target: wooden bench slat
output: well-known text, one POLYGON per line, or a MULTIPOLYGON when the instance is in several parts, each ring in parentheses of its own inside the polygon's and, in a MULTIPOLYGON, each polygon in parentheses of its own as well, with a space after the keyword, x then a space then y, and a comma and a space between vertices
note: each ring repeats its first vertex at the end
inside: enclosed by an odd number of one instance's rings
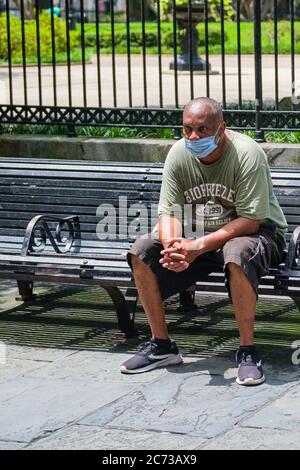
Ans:
MULTIPOLYGON (((142 187, 138 188, 123 188, 121 189, 115 185, 111 185, 105 189, 101 188, 80 188, 80 195, 89 198, 111 199, 123 196, 127 197, 128 200, 159 200, 159 193, 152 190, 146 190, 142 187)), ((17 195, 51 195, 53 192, 53 186, 41 187, 39 185, 31 184, 27 186, 19 186, 13 185, 5 187, 5 186, 0 187, 0 194, 17 195)), ((67 188, 62 185, 59 187, 55 186, 55 193, 59 196, 67 197, 68 196, 72 196, 78 194, 78 188, 74 187, 67 188)), ((292 197, 299 201, 300 201, 300 190, 275 190, 275 193, 278 198, 292 197)))
MULTIPOLYGON (((0 232, 2 235, 7 234, 7 236, 23 236, 24 238, 24 228, 3 227, 2 227, 0 230, 0 232)), ((85 240, 97 240, 97 236, 95 232, 95 231, 91 232, 83 232, 82 235, 83 236, 85 240)))
MULTIPOLYGON (((27 195, 28 204, 32 203, 41 205, 42 204, 49 204, 62 205, 66 204, 71 206, 78 205, 82 207, 85 206, 91 206, 98 207, 101 203, 110 204, 116 207, 120 206, 119 205, 119 201, 113 198, 109 198, 101 200, 93 198, 78 197, 64 196, 49 196, 27 195)), ((14 202, 17 203, 24 203, 24 196, 16 194, 10 194, 9 199, 10 203, 14 202)), ((7 201, 7 195, 0 195, 0 203, 4 208, 7 201)), ((150 207, 151 201, 152 200, 147 199, 141 201, 146 207, 150 207)), ((135 203, 139 200, 135 199, 128 199, 128 203, 135 203)))
MULTIPOLYGON (((98 198, 98 204, 103 201, 115 199, 121 197, 126 197, 128 201, 153 200, 153 193, 149 191, 133 191, 129 190, 127 191, 123 190, 121 191, 113 187, 109 190, 103 190, 97 189, 91 190, 81 189, 79 192, 77 188, 68 189, 64 188, 55 188, 55 193, 57 197, 74 197, 78 196, 91 199, 98 198)), ((12 186, 14 187, 0 188, 0 195, 5 194, 15 196, 19 195, 23 196, 27 196, 31 198, 35 195, 39 196, 51 196, 53 193, 53 188, 42 188, 33 186, 27 187, 20 187, 12 186)))
MULTIPOLYGON (((27 187, 33 185, 41 187, 66 187, 74 188, 74 180, 70 179, 62 179, 57 180, 53 179, 25 178, 16 178, 10 177, 2 178, 0 174, 0 186, 4 187, 12 185, 13 186, 27 187)), ((128 190, 128 181, 124 180, 125 181, 114 180, 113 182, 100 180, 80 180, 80 185, 82 188, 93 189, 103 189, 115 187, 120 190, 128 190)), ((130 189, 138 191, 152 191, 150 192, 160 191, 160 182, 148 182, 144 180, 138 181, 130 181, 130 189)), ((78 180, 76 184, 79 184, 78 180)))
POLYGON ((116 256, 116 260, 113 260, 113 255, 107 255, 107 260, 104 255, 98 258, 90 257, 82 257, 79 253, 78 255, 72 254, 68 256, 66 255, 41 256, 35 255, 26 256, 16 255, 11 256, 3 254, 0 261, 0 265, 8 263, 11 265, 18 266, 22 263, 22 265, 47 264, 69 265, 80 266, 88 268, 90 266, 114 266, 117 270, 124 266, 125 269, 130 269, 127 263, 125 256, 116 256))
POLYGON ((121 180, 128 181, 128 179, 135 181, 143 181, 147 182, 152 181, 161 181, 161 175, 159 174, 144 173, 138 174, 130 174, 130 175, 123 173, 118 174, 112 173, 106 173, 98 171, 94 171, 90 173, 76 172, 72 173, 65 171, 57 172, 59 171, 54 171, 30 170, 23 169, 18 170, 14 169, 1 169, 2 176, 6 175, 13 176, 27 176, 32 178, 35 177, 41 178, 42 177, 53 178, 57 179, 62 178, 67 178, 75 180, 98 180, 98 181, 102 179, 108 181, 121 180))
MULTIPOLYGON (((96 211, 99 205, 93 206, 61 206, 57 207, 53 205, 43 204, 34 204, 34 201, 28 204, 24 203, 17 203, 17 205, 14 203, 1 202, 0 207, 1 205, 0 213, 7 214, 24 214, 24 218, 27 220, 28 217, 39 214, 55 214, 64 217, 68 215, 79 215, 81 221, 86 216, 96 216, 96 211)), ((135 218, 135 215, 128 215, 128 219, 132 219, 135 218)), ((119 213, 119 208, 114 206, 116 211, 117 217, 119 213)), ((144 204, 148 207, 150 204, 144 204)))
MULTIPOLYGON (((100 163, 97 165, 86 162, 84 166, 84 170, 86 173, 91 172, 104 172, 118 174, 124 174, 128 173, 129 175, 142 173, 157 174, 161 173, 160 167, 154 167, 150 164, 146 164, 143 166, 117 164, 113 165, 110 164, 104 165, 100 163)), ((44 163, 40 161, 38 163, 38 170, 36 162, 31 163, 23 162, 3 162, 1 158, 0 163, 0 168, 20 169, 24 170, 43 171, 46 170, 50 172, 67 171, 74 173, 82 171, 83 165, 80 163, 70 165, 66 163, 62 163, 58 166, 52 163, 44 163)))

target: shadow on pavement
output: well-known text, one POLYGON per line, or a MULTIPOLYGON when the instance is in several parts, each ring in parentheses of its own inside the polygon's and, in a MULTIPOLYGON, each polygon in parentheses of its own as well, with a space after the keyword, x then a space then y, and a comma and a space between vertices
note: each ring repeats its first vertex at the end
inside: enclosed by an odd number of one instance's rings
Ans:
MULTIPOLYGON (((0 296, 0 340, 10 344, 37 347, 105 351, 133 354, 141 343, 148 341, 149 329, 141 307, 137 311, 136 320, 139 336, 126 340, 117 335, 115 311, 108 295, 101 288, 67 287, 42 285, 37 288, 38 298, 31 303, 11 303, 8 309, 6 300, 9 295, 12 299, 11 290, 7 295, 3 290, 0 296)), ((177 297, 171 298, 166 305, 166 313, 170 334, 176 341, 185 356, 195 357, 200 360, 172 370, 176 373, 186 373, 191 369, 196 372, 208 368, 214 379, 214 369, 208 366, 214 362, 216 357, 224 359, 226 367, 234 367, 234 356, 238 341, 238 333, 231 305, 226 297, 204 294, 197 295, 196 302, 198 306, 197 311, 182 313, 177 311, 177 297)), ((256 342, 265 362, 270 365, 273 377, 294 368, 291 362, 292 351, 291 346, 293 342, 300 339, 300 314, 291 300, 260 299, 257 307, 256 342)), ((220 380, 223 365, 221 360, 216 376, 220 380)), ((223 380, 228 383, 229 378, 223 380)))

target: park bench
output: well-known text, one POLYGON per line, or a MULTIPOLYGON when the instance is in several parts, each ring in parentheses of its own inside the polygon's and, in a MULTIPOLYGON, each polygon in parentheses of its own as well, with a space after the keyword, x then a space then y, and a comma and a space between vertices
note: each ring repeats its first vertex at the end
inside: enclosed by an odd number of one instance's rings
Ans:
MULTIPOLYGON (((163 167, 161 163, 122 163, 82 161, 42 160, 19 158, 0 158, 0 279, 16 279, 21 300, 30 301, 34 298, 33 285, 35 281, 55 283, 100 286, 108 292, 116 309, 119 329, 127 336, 134 334, 134 315, 137 299, 133 278, 126 261, 126 251, 138 235, 130 227, 137 215, 136 211, 143 207, 158 203, 163 167), (96 230, 105 208, 117 207, 116 229, 122 235, 116 238, 110 225, 107 239, 99 239, 96 230), (133 211, 126 219, 126 208, 133 205, 133 211), (123 202, 121 208, 119 196, 123 202)), ((259 290, 260 294, 291 297, 300 309, 300 174, 297 169, 271 168, 274 188, 289 225, 289 231, 287 235, 288 249, 284 262, 277 268, 271 268, 269 275, 262 278, 259 290)), ((206 282, 199 282, 194 288, 180 294, 181 306, 183 310, 194 308, 194 290, 208 292, 225 292, 223 271, 211 274, 206 282)), ((146 222, 141 209, 140 222, 146 222)), ((146 226, 150 231, 150 219, 146 226)))

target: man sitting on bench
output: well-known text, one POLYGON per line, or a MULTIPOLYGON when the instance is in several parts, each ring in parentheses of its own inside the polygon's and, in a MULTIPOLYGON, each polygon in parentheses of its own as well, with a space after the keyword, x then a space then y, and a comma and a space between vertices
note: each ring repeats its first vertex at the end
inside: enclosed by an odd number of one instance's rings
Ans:
POLYGON ((152 338, 140 351, 121 366, 121 372, 129 374, 140 373, 164 366, 182 363, 182 358, 175 342, 169 338, 164 313, 163 300, 205 278, 218 267, 224 266, 226 287, 233 305, 240 334, 240 346, 237 352, 238 374, 237 383, 241 385, 258 385, 265 381, 261 362, 254 345, 254 323, 258 289, 260 278, 268 273, 269 267, 280 263, 285 245, 284 233, 288 230, 286 220, 274 194, 266 155, 257 143, 249 137, 226 129, 221 106, 214 100, 207 98, 197 98, 186 104, 183 114, 183 138, 172 146, 165 163, 160 198, 158 231, 156 236, 143 236, 135 242, 128 254, 128 261, 133 271, 136 286, 152 332, 152 338), (193 239, 184 238, 181 222, 171 210, 176 204, 182 207, 187 204, 204 206, 204 235, 193 239))

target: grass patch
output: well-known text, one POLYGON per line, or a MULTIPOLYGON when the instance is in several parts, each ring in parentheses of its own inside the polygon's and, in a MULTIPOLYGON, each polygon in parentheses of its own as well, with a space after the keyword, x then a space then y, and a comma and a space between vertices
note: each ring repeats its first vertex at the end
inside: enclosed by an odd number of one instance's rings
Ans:
MULTIPOLYGON (((82 62, 82 53, 81 49, 77 48, 71 51, 70 56, 70 62, 75 63, 82 62)), ((55 59, 57 64, 66 64, 68 60, 67 52, 56 53, 55 59)), ((94 54, 94 50, 91 48, 85 48, 85 61, 90 61, 94 54)), ((41 57, 41 64, 52 64, 52 55, 45 55, 41 57)), ((29 65, 38 63, 37 56, 26 56, 26 64, 29 65)), ((12 62, 15 65, 23 65, 23 56, 14 56, 12 62)), ((0 59, 0 64, 6 64, 8 63, 0 59)))
MULTIPOLYGON (((289 21, 280 21, 278 24, 278 48, 280 54, 289 54, 291 51, 291 25, 289 21)), ((241 22, 241 52, 244 54, 253 54, 254 50, 254 22, 241 22)), ((275 41, 274 28, 274 24, 271 20, 267 22, 262 22, 262 54, 270 54, 274 53, 274 45, 275 41)), ((236 54, 238 49, 237 36, 237 23, 228 21, 225 25, 225 33, 226 37, 225 46, 225 50, 227 54, 236 54)), ((215 39, 209 41, 209 50, 210 54, 220 54, 222 50, 221 42, 220 38, 221 26, 220 22, 211 22, 208 26, 210 37, 215 39)), ((173 30, 172 24, 168 22, 161 22, 162 44, 162 54, 173 54, 174 50, 172 40, 170 45, 170 34, 173 30)), ((127 53, 126 40, 126 25, 123 23, 115 23, 115 34, 116 42, 115 53, 127 53), (123 38, 120 43, 118 38, 121 36, 123 38)), ((157 35, 157 23, 146 22, 146 35, 149 35, 150 43, 153 42, 153 35, 157 35)), ((95 40, 96 36, 96 28, 95 24, 85 24, 85 31, 86 39, 95 40)), ((99 26, 100 37, 107 38, 111 33, 111 24, 102 22, 99 26)), ((300 23, 298 20, 295 24, 295 52, 300 54, 300 23)), ((142 26, 140 22, 134 22, 130 23, 130 34, 141 34, 142 26)), ((200 23, 197 27, 201 41, 205 43, 205 25, 200 23)), ((131 53, 141 53, 143 49, 132 42, 131 49, 131 53)), ((147 53, 152 54, 157 54, 158 50, 157 46, 146 46, 147 53)), ((112 51, 112 47, 101 48, 101 53, 110 54, 112 51)), ((198 49, 201 54, 205 53, 204 45, 198 49)), ((80 29, 80 25, 78 25, 78 34, 80 29)), ((104 40, 104 44, 108 41, 104 40)))

